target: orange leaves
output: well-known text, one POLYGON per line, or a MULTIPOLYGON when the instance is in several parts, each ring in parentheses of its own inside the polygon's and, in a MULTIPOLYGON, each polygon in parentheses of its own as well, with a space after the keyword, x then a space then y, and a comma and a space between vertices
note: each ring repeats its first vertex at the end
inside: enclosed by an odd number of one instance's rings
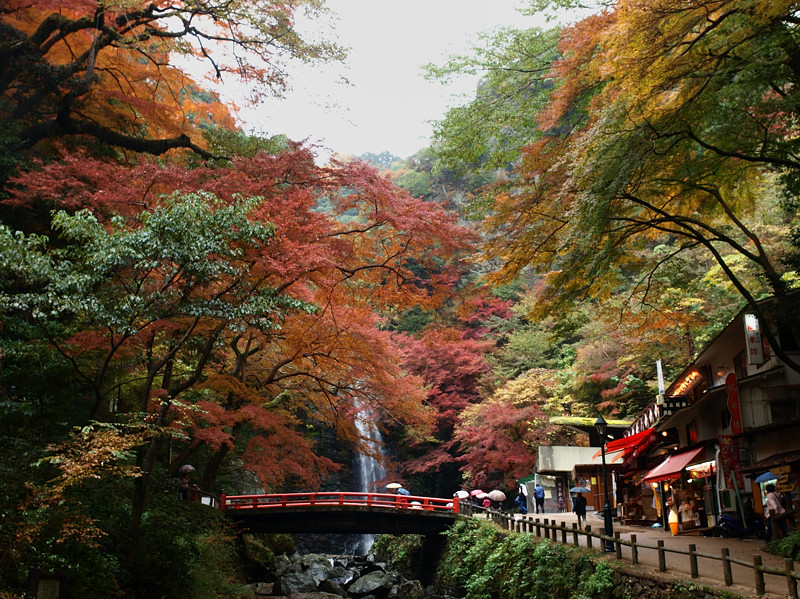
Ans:
POLYGON ((416 199, 361 162, 317 167, 308 151, 297 149, 283 154, 237 158, 224 167, 185 169, 142 161, 131 168, 69 155, 16 178, 10 203, 18 207, 90 208, 100 218, 59 216, 59 223, 73 223, 71 240, 106 239, 102 256, 109 259, 110 272, 90 288, 113 319, 84 325, 62 349, 97 382, 95 408, 102 411, 109 388, 120 397, 120 407, 144 410, 175 440, 206 448, 218 457, 235 451, 268 487, 300 480, 309 486, 333 466, 314 455, 313 431, 320 427, 357 443, 357 434, 348 416, 356 404, 365 406, 416 439, 429 435, 434 415, 424 407, 426 393, 422 379, 404 372, 397 358, 398 350, 389 332, 382 329, 381 310, 400 311, 416 305, 436 305, 447 296, 457 272, 452 262, 457 253, 467 248, 471 236, 441 206, 416 199), (128 241, 136 246, 125 262, 120 251, 128 241), (165 243, 164 254, 150 254, 165 243), (132 314, 118 312, 130 305, 132 314))
POLYGON ((254 93, 280 92, 286 84, 286 60, 292 56, 308 62, 342 59, 342 49, 329 42, 309 43, 292 28, 296 10, 319 16, 323 11, 319 0, 304 0, 289 4, 273 0, 206 2, 151 3, 138 1, 54 3, 48 0, 25 2, 5 2, 2 17, 8 34, 15 42, 0 49, 0 92, 4 100, 0 115, 10 122, 24 147, 31 147, 41 140, 68 135, 88 136, 124 149, 160 154, 177 147, 190 148, 207 157, 200 128, 210 123, 232 128, 234 120, 213 94, 204 93, 188 74, 199 70, 178 58, 182 55, 193 55, 218 78, 225 74, 252 84, 254 93))
POLYGON ((46 504, 56 503, 72 487, 81 485, 89 479, 99 479, 103 477, 135 477, 139 475, 139 468, 130 464, 131 451, 145 442, 146 430, 144 426, 117 426, 95 422, 74 431, 64 442, 48 446, 49 457, 44 458, 42 462, 54 465, 58 469, 58 474, 42 500, 46 504))
POLYGON ((603 35, 615 21, 616 15, 612 12, 605 11, 599 14, 591 16, 571 26, 563 29, 558 48, 563 57, 553 63, 551 74, 557 85, 549 105, 538 117, 541 129, 548 130, 558 126, 578 104, 587 102, 592 96, 600 90, 604 77, 601 64, 594 60, 601 48, 603 35))

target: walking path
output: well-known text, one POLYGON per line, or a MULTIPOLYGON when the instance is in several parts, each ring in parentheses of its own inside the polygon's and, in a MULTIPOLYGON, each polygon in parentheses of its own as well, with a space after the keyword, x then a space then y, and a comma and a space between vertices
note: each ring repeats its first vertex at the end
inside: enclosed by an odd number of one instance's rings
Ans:
MULTIPOLYGON (((786 568, 786 559, 762 551, 765 542, 760 539, 743 539, 708 537, 697 534, 684 534, 673 536, 669 530, 644 526, 622 525, 615 521, 614 529, 623 541, 631 541, 631 534, 636 536, 639 568, 650 570, 657 575, 667 574, 676 578, 730 591, 746 596, 756 596, 756 584, 753 568, 732 563, 733 586, 725 586, 724 572, 721 560, 697 557, 699 578, 691 579, 690 561, 688 556, 667 551, 666 556, 667 573, 658 572, 658 551, 640 546, 656 547, 659 541, 663 541, 666 549, 674 549, 688 552, 690 544, 696 545, 696 553, 721 557, 723 548, 728 548, 730 557, 752 564, 754 555, 759 556, 766 567, 786 568)), ((762 596, 772 599, 787 596, 788 588, 786 577, 765 573, 766 594, 762 596)), ((528 514, 531 518, 558 524, 565 523, 569 531, 577 520, 574 513, 552 513, 548 514, 528 514)), ((587 523, 594 532, 600 533, 603 529, 603 519, 599 513, 587 514, 587 523)), ((632 547, 622 545, 623 560, 630 563, 632 559, 632 547)), ((587 543, 585 535, 578 535, 579 544, 584 547, 587 543)), ((596 550, 602 546, 600 540, 595 538, 592 545, 596 550)), ((573 545, 573 535, 568 531, 567 543, 573 545)), ((561 543, 562 537, 558 531, 557 542, 561 543)))

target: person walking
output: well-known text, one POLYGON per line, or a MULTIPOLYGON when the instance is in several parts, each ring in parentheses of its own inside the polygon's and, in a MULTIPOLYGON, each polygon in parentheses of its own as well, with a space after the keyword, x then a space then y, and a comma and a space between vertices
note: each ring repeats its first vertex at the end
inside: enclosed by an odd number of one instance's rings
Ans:
POLYGON ((586 500, 581 493, 577 493, 572 502, 573 504, 573 511, 577 517, 577 523, 579 528, 583 528, 586 523, 586 508, 587 504, 586 500))
POLYGON ((517 507, 519 513, 525 515, 523 514, 527 514, 527 499, 525 495, 521 491, 515 499, 514 502, 517 507))
POLYGON ((787 536, 788 532, 786 520, 781 515, 785 513, 785 509, 782 504, 782 498, 781 494, 777 492, 774 484, 768 484, 766 487, 767 492, 766 499, 765 513, 766 523, 765 542, 771 542, 773 531, 773 527, 778 526, 781 538, 787 536))
POLYGON ((544 513, 544 505, 545 493, 543 488, 539 482, 535 486, 533 494, 535 502, 535 509, 537 514, 544 513))

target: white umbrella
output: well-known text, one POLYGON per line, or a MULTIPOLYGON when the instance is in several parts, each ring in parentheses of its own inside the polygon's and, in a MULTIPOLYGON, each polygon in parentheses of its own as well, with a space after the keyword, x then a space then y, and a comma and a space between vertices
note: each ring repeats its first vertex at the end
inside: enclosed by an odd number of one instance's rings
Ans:
POLYGON ((402 487, 402 484, 398 483, 390 483, 386 485, 386 489, 395 490, 393 489, 398 489, 402 487))
POLYGON ((500 502, 505 500, 506 496, 502 491, 498 490, 492 490, 488 495, 489 499, 493 501, 500 502))
POLYGON ((470 496, 468 492, 464 490, 457 490, 453 495, 453 497, 456 497, 462 499, 467 498, 470 496))

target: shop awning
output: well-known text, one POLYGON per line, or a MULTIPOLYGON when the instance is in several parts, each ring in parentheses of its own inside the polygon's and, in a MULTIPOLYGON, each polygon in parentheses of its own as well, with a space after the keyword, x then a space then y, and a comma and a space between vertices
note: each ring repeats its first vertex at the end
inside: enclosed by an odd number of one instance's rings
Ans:
MULTIPOLYGON (((638 448, 652 439, 655 431, 651 428, 641 432, 606 443, 605 448, 606 455, 616 453, 613 459, 614 461, 624 459, 638 448)), ((602 454, 600 449, 594 454, 593 458, 597 458, 602 454)))
POLYGON ((773 467, 777 467, 781 466, 794 464, 800 461, 800 451, 796 450, 792 451, 776 454, 764 459, 760 460, 754 464, 742 468, 743 473, 762 472, 768 470, 773 467))
POLYGON ((648 472, 640 482, 643 483, 651 483, 676 479, 685 467, 693 462, 699 455, 705 451, 705 447, 700 447, 695 449, 670 455, 666 460, 648 472))

